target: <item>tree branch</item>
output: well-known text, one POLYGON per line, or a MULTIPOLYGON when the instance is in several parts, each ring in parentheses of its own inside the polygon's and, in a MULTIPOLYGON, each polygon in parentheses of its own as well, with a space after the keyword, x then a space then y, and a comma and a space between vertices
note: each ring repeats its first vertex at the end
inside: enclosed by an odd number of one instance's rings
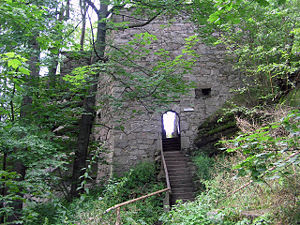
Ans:
POLYGON ((92 24, 90 15, 88 14, 90 24, 91 28, 92 39, 92 43, 94 52, 99 60, 102 60, 104 63, 106 60, 106 59, 100 56, 99 55, 97 51, 96 50, 95 39, 94 37, 93 26, 92 24))
POLYGON ((84 0, 87 2, 85 3, 89 3, 87 4, 93 8, 93 9, 97 14, 98 16, 99 12, 99 8, 98 10, 94 3, 90 0, 84 0))
POLYGON ((151 18, 150 19, 143 23, 139 23, 130 25, 123 27, 119 27, 109 28, 111 27, 106 28, 107 30, 111 29, 109 30, 123 30, 132 28, 136 28, 145 26, 149 24, 161 14, 164 10, 162 10, 159 12, 151 18))

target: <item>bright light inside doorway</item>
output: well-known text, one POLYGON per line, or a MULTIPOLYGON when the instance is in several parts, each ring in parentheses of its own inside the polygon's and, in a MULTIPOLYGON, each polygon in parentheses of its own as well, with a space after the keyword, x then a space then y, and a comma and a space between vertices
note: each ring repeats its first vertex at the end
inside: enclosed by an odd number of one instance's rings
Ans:
POLYGON ((169 112, 171 111, 168 112, 164 114, 163 113, 163 118, 164 128, 166 132, 166 137, 171 137, 171 136, 174 131, 174 123, 176 116, 177 115, 173 112, 169 112))

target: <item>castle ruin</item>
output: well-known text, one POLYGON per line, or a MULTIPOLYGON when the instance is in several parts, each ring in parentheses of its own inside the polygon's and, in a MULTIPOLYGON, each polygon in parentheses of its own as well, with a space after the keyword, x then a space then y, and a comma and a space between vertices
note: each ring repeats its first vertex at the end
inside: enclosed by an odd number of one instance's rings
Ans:
MULTIPOLYGON (((191 89, 189 93, 174 101, 170 100, 171 104, 163 111, 151 113, 145 113, 138 115, 132 116, 132 112, 143 108, 139 103, 130 104, 122 116, 125 120, 122 121, 123 130, 111 129, 114 125, 114 121, 118 119, 119 113, 114 113, 112 109, 102 108, 98 110, 93 136, 96 141, 105 141, 108 151, 105 156, 110 165, 98 165, 98 178, 111 175, 112 173, 120 175, 126 171, 131 167, 142 161, 154 161, 159 154, 162 147, 161 141, 165 133, 162 122, 164 112, 169 111, 176 113, 178 123, 177 127, 182 151, 186 152, 193 148, 198 126, 209 116, 219 109, 230 96, 230 89, 237 86, 240 82, 238 76, 233 72, 232 67, 225 59, 224 54, 224 50, 221 46, 211 47, 199 42, 196 47, 196 51, 200 56, 194 64, 192 73, 184 75, 184 80, 194 82, 195 88, 191 89), (101 126, 100 122, 107 125, 101 126)), ((175 56, 179 54, 185 43, 185 39, 195 34, 195 28, 193 24, 185 19, 177 17, 170 22, 167 18, 162 16, 143 27, 115 31, 111 34, 115 46, 125 43, 132 39, 136 33, 147 32, 155 35, 159 39, 152 44, 152 48, 162 48, 168 50, 175 56)), ((120 91, 110 77, 103 77, 99 83, 99 87, 98 98, 106 93, 116 97, 120 91)), ((144 65, 150 64, 155 61, 155 55, 153 58, 144 58, 144 65)), ((115 16, 115 21, 120 22, 129 19, 124 16, 115 16)))

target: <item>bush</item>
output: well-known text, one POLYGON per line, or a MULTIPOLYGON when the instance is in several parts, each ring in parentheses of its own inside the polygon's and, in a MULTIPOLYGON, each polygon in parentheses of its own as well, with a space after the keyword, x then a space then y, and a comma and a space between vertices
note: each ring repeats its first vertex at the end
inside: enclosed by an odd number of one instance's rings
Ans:
POLYGON ((200 181, 203 180, 210 180, 211 178, 212 170, 214 163, 214 159, 207 156, 207 155, 201 153, 195 156, 194 156, 193 160, 195 167, 196 165, 197 173, 197 177, 200 181))
MULTIPOLYGON (((69 225, 80 224, 98 224, 111 224, 115 219, 115 210, 107 214, 104 214, 105 210, 114 205, 164 188, 164 184, 156 182, 156 174, 157 172, 154 164, 146 162, 148 163, 142 163, 133 168, 122 177, 113 179, 106 185, 97 189, 91 190, 89 194, 85 194, 69 203, 57 198, 45 203, 28 205, 26 213, 26 224, 34 225, 41 224, 45 225, 54 224, 60 225, 65 224, 69 225)), ((162 204, 164 195, 153 196, 144 200, 122 207, 121 212, 122 224, 132 225, 135 224, 152 224, 157 221, 163 210, 163 206, 162 204)))

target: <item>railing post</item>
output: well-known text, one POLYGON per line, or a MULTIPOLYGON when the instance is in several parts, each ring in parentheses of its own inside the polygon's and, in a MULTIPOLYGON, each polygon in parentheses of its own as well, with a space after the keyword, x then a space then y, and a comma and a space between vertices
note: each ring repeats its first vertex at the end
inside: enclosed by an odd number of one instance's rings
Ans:
POLYGON ((116 221, 115 225, 121 225, 120 209, 120 207, 118 207, 116 211, 116 221))
POLYGON ((164 211, 169 211, 170 209, 170 201, 171 187, 169 178, 168 171, 166 163, 164 156, 162 141, 162 139, 160 135, 159 137, 161 154, 162 166, 163 166, 166 179, 167 187, 169 189, 166 193, 166 196, 164 200, 164 211))

